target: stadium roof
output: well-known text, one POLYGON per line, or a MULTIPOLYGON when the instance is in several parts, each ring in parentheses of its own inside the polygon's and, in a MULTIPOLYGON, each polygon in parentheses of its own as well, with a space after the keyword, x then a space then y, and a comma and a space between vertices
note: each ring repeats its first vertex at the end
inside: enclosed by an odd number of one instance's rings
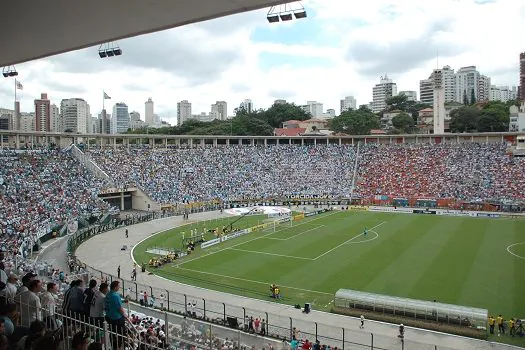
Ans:
POLYGON ((291 0, 143 0, 139 1, 121 0, 101 0, 79 1, 63 0, 29 1, 6 0, 2 7, 3 14, 0 35, 0 67, 19 63, 117 40, 229 15, 291 2, 291 0))

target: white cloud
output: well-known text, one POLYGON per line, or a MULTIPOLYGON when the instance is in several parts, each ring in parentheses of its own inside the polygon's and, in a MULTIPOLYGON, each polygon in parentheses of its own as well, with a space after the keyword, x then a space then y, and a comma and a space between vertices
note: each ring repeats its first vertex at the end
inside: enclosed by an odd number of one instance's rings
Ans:
MULTIPOLYGON (((54 103, 59 104, 62 98, 81 97, 89 101, 93 115, 102 108, 102 89, 112 96, 110 103, 126 102, 131 109, 144 113, 144 103, 150 95, 154 99, 157 114, 175 116, 176 101, 186 99, 193 103, 193 113, 208 112, 215 100, 227 100, 230 114, 244 98, 251 98, 257 108, 267 108, 275 98, 284 97, 299 104, 311 99, 323 102, 326 108, 339 109, 339 98, 353 94, 361 105, 370 101, 372 88, 382 74, 388 73, 398 84, 398 90, 419 90, 419 80, 427 77, 436 66, 435 51, 440 50, 439 65, 449 65, 456 69, 475 64, 481 72, 492 77, 493 85, 518 85, 518 53, 525 50, 525 44, 516 38, 525 31, 525 6, 518 0, 501 0, 477 5, 475 0, 447 0, 433 1, 401 0, 377 0, 357 3, 346 0, 305 0, 304 5, 311 14, 306 20, 316 27, 315 42, 311 40, 312 33, 294 31, 298 44, 288 45, 286 40, 279 40, 275 34, 294 30, 294 23, 269 25, 265 20, 266 10, 248 13, 119 42, 125 54, 119 58, 101 60, 97 56, 97 47, 16 66, 25 89, 20 94, 23 112, 32 110, 33 100, 46 91, 54 103), (271 39, 255 42, 252 38, 255 31, 271 39), (266 61, 262 53, 269 53, 282 58, 266 61), (302 59, 309 64, 303 65, 292 64, 302 59)), ((12 107, 15 82, 3 78, 0 82, 0 107, 12 107)))

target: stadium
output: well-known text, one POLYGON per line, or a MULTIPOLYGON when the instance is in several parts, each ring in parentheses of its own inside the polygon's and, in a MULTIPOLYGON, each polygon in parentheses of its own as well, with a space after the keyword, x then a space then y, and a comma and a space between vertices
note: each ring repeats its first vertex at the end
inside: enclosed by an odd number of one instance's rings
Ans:
MULTIPOLYGON (((419 349, 525 349, 523 289, 525 261, 525 133, 512 132, 386 135, 213 136, 196 135, 83 134, 0 129, 0 348, 49 349, 227 349, 236 350, 419 349)), ((32 30, 5 40, 15 48, 0 55, 0 63, 9 65, 122 38, 287 2, 251 0, 239 5, 234 1, 201 1, 200 6, 131 4, 119 29, 112 25, 108 3, 84 8, 86 15, 76 23, 75 35, 67 35, 60 41, 29 43, 32 30), (102 24, 93 29, 94 17, 102 24)), ((67 17, 67 9, 54 14, 67 17)))

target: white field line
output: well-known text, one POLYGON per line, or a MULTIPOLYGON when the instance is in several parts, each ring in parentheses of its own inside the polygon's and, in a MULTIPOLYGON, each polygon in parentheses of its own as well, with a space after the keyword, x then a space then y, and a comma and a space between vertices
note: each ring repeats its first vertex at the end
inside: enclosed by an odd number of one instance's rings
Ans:
MULTIPOLYGON (((271 282, 264 282, 253 280, 224 275, 209 272, 178 267, 179 269, 200 274, 204 274, 213 276, 218 277, 227 278, 241 281, 259 284, 268 286, 273 283, 275 283, 276 282, 269 283, 271 282)), ((281 287, 289 289, 302 291, 307 292, 320 294, 327 295, 333 295, 333 293, 322 292, 313 290, 306 289, 295 287, 286 286, 279 284, 277 284, 281 287)))
POLYGON ((290 258, 305 260, 313 260, 312 258, 302 257, 286 255, 273 253, 258 251, 247 250, 234 248, 229 248, 229 250, 244 252, 249 253, 260 254, 274 256, 290 258))
POLYGON ((322 225, 315 227, 299 233, 294 235, 287 238, 278 238, 268 237, 264 237, 264 239, 278 240, 282 241, 286 241, 293 238, 297 237, 308 232, 310 232, 325 226, 326 225, 322 225))
POLYGON ((525 259, 525 257, 523 256, 521 256, 511 251, 511 248, 515 246, 525 244, 525 242, 520 242, 522 243, 516 243, 508 246, 506 251, 515 257, 522 259, 525 259))
MULTIPOLYGON (((314 260, 316 260, 328 254, 346 244, 359 237, 363 235, 363 233, 361 233, 340 244, 333 248, 325 252, 313 259, 314 260)), ((371 228, 369 231, 371 231, 376 228, 377 228, 387 222, 385 220, 377 225, 371 228)))
POLYGON ((369 239, 357 242, 349 242, 346 244, 357 244, 366 243, 370 242, 379 238, 379 234, 375 231, 371 230, 369 230, 370 233, 374 233, 375 235, 374 237, 369 239))
MULTIPOLYGON (((259 237, 255 237, 255 238, 245 241, 241 242, 237 244, 214 251, 207 254, 202 255, 195 258, 181 261, 180 263, 176 265, 178 267, 187 263, 206 257, 210 255, 219 253, 226 250, 237 247, 242 245, 271 235, 275 233, 276 232, 271 232, 269 233, 259 237)), ((317 220, 321 219, 334 214, 338 213, 338 211, 334 211, 334 212, 327 215, 323 215, 316 218, 300 224, 296 225, 297 226, 317 220)))

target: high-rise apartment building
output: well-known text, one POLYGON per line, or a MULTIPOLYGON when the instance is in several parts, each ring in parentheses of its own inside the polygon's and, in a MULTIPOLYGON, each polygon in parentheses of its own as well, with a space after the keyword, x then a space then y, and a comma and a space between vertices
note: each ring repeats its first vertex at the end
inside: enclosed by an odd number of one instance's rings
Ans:
POLYGON ((155 120, 154 109, 154 101, 153 103, 151 96, 145 103, 145 124, 149 125, 153 125, 157 122, 155 120))
POLYGON ((62 123, 60 115, 60 111, 59 107, 54 104, 50 104, 50 131, 55 132, 60 132, 63 130, 62 127, 62 123))
POLYGON ((129 128, 132 130, 136 130, 141 128, 144 126, 144 122, 140 119, 140 115, 138 112, 134 111, 132 113, 131 111, 129 115, 130 117, 130 121, 129 128))
POLYGON ((51 129, 51 120, 50 101, 48 98, 46 93, 42 93, 40 99, 34 99, 35 115, 35 131, 40 131, 49 132, 51 129))
POLYGON ((349 110, 355 110, 357 109, 357 105, 356 100, 353 96, 346 96, 345 98, 340 100, 340 113, 342 113, 349 110))
POLYGON ((252 100, 248 99, 246 99, 241 103, 240 108, 245 110, 248 113, 252 113, 254 110, 254 108, 252 100))
POLYGON ((284 99, 277 99, 274 101, 274 105, 277 104, 285 104, 288 102, 284 99))
POLYGON ((521 101, 525 101, 525 52, 521 52, 523 53, 520 53, 520 83, 519 98, 521 101))
POLYGON ((387 106, 386 101, 391 97, 397 95, 397 84, 395 83, 386 75, 380 79, 380 83, 375 85, 373 91, 372 112, 378 113, 384 110, 387 106))
POLYGON ((33 112, 29 113, 25 112, 21 112, 19 116, 20 124, 20 131, 27 132, 32 132, 36 131, 35 128, 35 113, 33 112))
POLYGON ((15 111, 10 109, 0 108, 0 116, 2 119, 2 127, 0 127, 0 130, 13 130, 14 128, 14 124, 15 120, 14 119, 14 115, 15 111), (5 128, 7 124, 7 129, 3 129, 4 126, 5 128))
POLYGON ((496 86, 492 85, 490 88, 489 100, 492 101, 497 101, 506 102, 514 100, 516 100, 518 96, 518 90, 516 86, 511 87, 505 86, 496 86))
POLYGON ((432 105, 433 103, 434 92, 433 91, 433 83, 432 74, 428 79, 420 80, 420 102, 424 104, 432 105))
POLYGON ((109 134, 111 130, 111 114, 108 114, 106 110, 104 108, 99 115, 96 121, 99 125, 95 129, 102 134, 109 134))
POLYGON ((216 103, 211 105, 211 109, 210 118, 212 118, 212 120, 218 119, 219 120, 225 120, 228 118, 227 109, 227 102, 223 101, 217 101, 216 103))
POLYGON ((117 103, 113 106, 113 112, 111 120, 111 134, 120 134, 124 133, 128 131, 130 122, 130 118, 129 114, 128 107, 125 103, 121 102, 117 103))
POLYGON ((90 107, 88 103, 83 99, 79 98, 73 98, 69 99, 63 99, 61 102, 60 111, 62 123, 62 131, 67 131, 84 134, 91 131, 91 120, 90 107))
POLYGON ((304 105, 300 106, 301 109, 312 116, 312 118, 321 118, 325 117, 323 115, 324 107, 322 103, 315 101, 307 101, 306 105, 304 105))
POLYGON ((186 100, 177 103, 177 125, 179 126, 192 117, 191 107, 191 103, 186 100))
POLYGON ((480 74, 477 70, 475 66, 461 67, 455 75, 456 80, 455 95, 455 102, 464 103, 466 99, 468 103, 472 103, 476 102, 489 100, 490 88, 490 78, 480 74))

